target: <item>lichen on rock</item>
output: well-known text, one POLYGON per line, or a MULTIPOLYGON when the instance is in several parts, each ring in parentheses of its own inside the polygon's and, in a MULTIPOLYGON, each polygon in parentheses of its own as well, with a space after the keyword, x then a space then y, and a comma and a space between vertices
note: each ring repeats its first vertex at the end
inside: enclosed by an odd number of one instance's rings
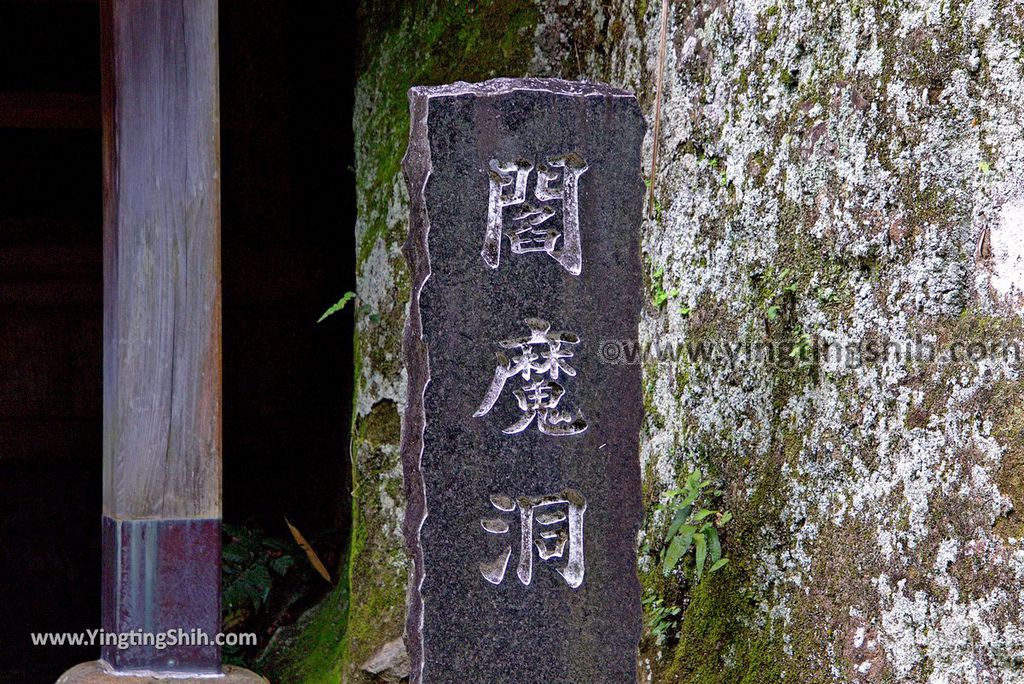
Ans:
MULTIPOLYGON (((671 4, 660 141, 646 139, 646 159, 658 144, 657 211, 645 224, 644 255, 650 282, 679 293, 660 305, 645 301, 639 341, 653 352, 643 360, 647 411, 642 458, 648 504, 694 467, 713 477, 735 519, 724 530, 723 547, 732 563, 699 583, 662 575, 655 558, 663 524, 653 514, 640 541, 644 587, 685 607, 669 645, 644 642, 641 657, 649 682, 1016 682, 1024 665, 1024 484, 1020 361, 1024 283, 1020 240, 1024 186, 1024 9, 1014 0, 935 1, 703 0, 671 4)), ((402 502, 397 476, 398 408, 404 397, 400 341, 409 279, 398 249, 405 236, 406 200, 397 171, 408 127, 405 90, 412 85, 525 74, 599 80, 635 91, 649 117, 653 112, 660 2, 584 1, 413 4, 391 18, 370 11, 355 117, 357 141, 359 293, 377 315, 358 319, 354 504, 359 542, 353 545, 347 672, 401 632, 406 561, 399 533, 402 502)))

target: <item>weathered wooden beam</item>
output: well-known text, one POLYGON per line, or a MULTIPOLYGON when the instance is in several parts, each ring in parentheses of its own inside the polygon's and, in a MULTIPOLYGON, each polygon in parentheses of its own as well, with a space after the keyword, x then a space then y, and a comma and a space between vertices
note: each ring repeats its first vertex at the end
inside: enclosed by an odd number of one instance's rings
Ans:
POLYGON ((98 99, 94 95, 78 93, 13 93, 0 93, 0 128, 59 129, 96 129, 100 127, 100 108, 98 99))
POLYGON ((105 280, 104 421, 104 513, 115 518, 214 518, 220 515, 221 368, 220 205, 217 58, 217 10, 215 0, 176 2, 141 0, 106 0, 102 5, 104 52, 104 266, 105 280))
MULTIPOLYGON (((103 76, 104 233, 103 628, 108 633, 202 630, 212 641, 220 626, 221 400, 220 204, 216 0, 104 0, 101 5, 103 76)), ((217 674, 221 668, 218 645, 192 643, 163 649, 150 645, 102 648, 103 660, 115 669, 217 674)))
MULTIPOLYGON (((57 680, 62 684, 196 681, 202 676, 220 674, 221 445, 221 295, 217 0, 104 0, 101 4, 104 195, 103 266, 104 273, 102 626, 105 636, 100 661, 77 666, 57 680)), ((225 667, 222 683, 239 684, 267 681, 247 671, 225 667)))

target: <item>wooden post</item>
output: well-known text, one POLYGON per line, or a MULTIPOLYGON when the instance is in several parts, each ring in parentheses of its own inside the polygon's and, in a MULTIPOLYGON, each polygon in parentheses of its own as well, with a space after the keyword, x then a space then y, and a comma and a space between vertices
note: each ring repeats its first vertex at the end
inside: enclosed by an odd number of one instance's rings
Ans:
POLYGON ((103 548, 102 627, 107 634, 203 633, 210 638, 158 649, 155 640, 123 649, 112 644, 102 646, 100 667, 122 672, 145 671, 175 675, 220 673, 220 648, 213 642, 220 629, 221 469, 221 292, 217 0, 103 0, 101 12, 103 51, 104 261, 103 548))
MULTIPOLYGON (((107 633, 199 628, 213 637, 220 627, 221 373, 220 215, 217 6, 215 0, 104 0, 101 11, 104 70, 103 101, 104 204, 104 392, 103 626, 107 633)), ((133 668, 217 672, 220 664, 217 645, 170 648, 103 648, 103 659, 117 670, 133 668)))

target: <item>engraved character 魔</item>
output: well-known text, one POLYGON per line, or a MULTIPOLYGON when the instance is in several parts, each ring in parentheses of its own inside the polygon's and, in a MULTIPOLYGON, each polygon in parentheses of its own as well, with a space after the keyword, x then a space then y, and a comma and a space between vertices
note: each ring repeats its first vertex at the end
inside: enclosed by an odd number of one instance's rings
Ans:
POLYGON ((551 332, 549 322, 536 318, 531 318, 524 321, 531 330, 530 336, 499 342, 499 346, 511 352, 511 356, 501 351, 496 353, 498 363, 491 383, 473 417, 481 417, 490 411, 500 396, 508 380, 519 375, 524 383, 520 388, 512 391, 523 414, 520 418, 502 430, 507 434, 519 434, 535 421, 540 432, 547 435, 560 436, 579 434, 586 430, 587 424, 580 410, 566 411, 558 408, 566 390, 558 381, 560 375, 575 376, 577 372, 564 361, 574 356, 570 346, 579 344, 579 336, 568 332, 551 332))
MULTIPOLYGON (((560 493, 535 496, 520 496, 517 500, 503 494, 491 495, 490 500, 493 507, 504 513, 511 513, 518 508, 520 512, 520 533, 519 560, 516 573, 521 583, 528 586, 532 582, 535 547, 541 563, 556 559, 565 561, 554 567, 570 587, 577 588, 582 584, 584 572, 583 518, 587 506, 584 497, 576 490, 568 489, 560 493)), ((511 542, 494 561, 479 563, 482 576, 489 582, 498 586, 504 579, 512 553, 511 542)), ((510 533, 510 525, 504 518, 483 518, 480 525, 487 533, 497 535, 510 533)))
POLYGON ((499 268, 502 235, 508 238, 513 255, 544 251, 574 275, 580 275, 582 267, 578 198, 578 178, 589 169, 582 157, 574 152, 566 155, 550 157, 534 169, 533 163, 523 158, 511 163, 492 159, 489 164, 489 192, 487 228, 481 253, 484 262, 491 268, 499 268), (504 207, 516 207, 510 219, 515 227, 505 230, 504 207), (535 169, 536 176, 532 201, 527 201, 527 188, 530 175, 535 169), (561 204, 562 230, 558 230, 550 219, 556 215, 557 204, 561 204))

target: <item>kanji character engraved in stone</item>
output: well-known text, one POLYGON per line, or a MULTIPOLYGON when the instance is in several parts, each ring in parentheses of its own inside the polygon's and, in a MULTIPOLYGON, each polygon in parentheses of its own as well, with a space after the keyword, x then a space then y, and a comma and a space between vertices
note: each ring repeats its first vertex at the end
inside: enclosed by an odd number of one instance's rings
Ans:
POLYGON ((489 194, 487 227, 481 254, 484 261, 491 268, 499 268, 502 234, 509 239, 512 254, 525 254, 533 252, 545 252, 575 276, 582 272, 582 254, 579 220, 579 178, 589 168, 580 154, 570 153, 566 155, 548 157, 546 162, 536 165, 536 176, 532 202, 527 202, 527 187, 529 178, 534 169, 533 163, 525 159, 508 162, 492 159, 489 164, 489 194), (516 207, 511 216, 513 228, 505 230, 504 207, 516 207), (559 212, 555 206, 561 204, 561 231, 551 220, 559 212))
MULTIPOLYGON (((535 496, 520 496, 517 500, 503 494, 492 495, 490 499, 492 506, 503 513, 510 513, 518 507, 520 512, 520 536, 519 559, 516 574, 523 585, 530 586, 534 573, 534 547, 541 562, 565 559, 564 563, 554 568, 571 588, 577 588, 582 584, 584 572, 583 520, 587 501, 577 490, 568 489, 560 493, 535 496)), ((491 584, 500 585, 504 579, 513 550, 509 543, 496 559, 478 564, 482 575, 491 584)), ((496 535, 508 534, 511 526, 503 517, 482 518, 480 523, 485 532, 496 535)))
POLYGON ((580 341, 578 336, 569 332, 550 332, 550 323, 542 319, 532 318, 523 321, 531 330, 531 335, 500 342, 499 346, 512 352, 511 358, 502 351, 496 352, 497 364, 492 381, 473 417, 481 417, 490 412, 500 396, 508 380, 519 375, 525 384, 512 392, 523 415, 502 431, 508 434, 519 434, 535 421, 541 433, 554 436, 567 436, 581 433, 587 429, 587 423, 579 409, 573 411, 559 410, 559 405, 565 393, 565 388, 558 381, 561 374, 572 377, 576 375, 576 371, 564 361, 574 355, 569 345, 577 345, 580 341))

